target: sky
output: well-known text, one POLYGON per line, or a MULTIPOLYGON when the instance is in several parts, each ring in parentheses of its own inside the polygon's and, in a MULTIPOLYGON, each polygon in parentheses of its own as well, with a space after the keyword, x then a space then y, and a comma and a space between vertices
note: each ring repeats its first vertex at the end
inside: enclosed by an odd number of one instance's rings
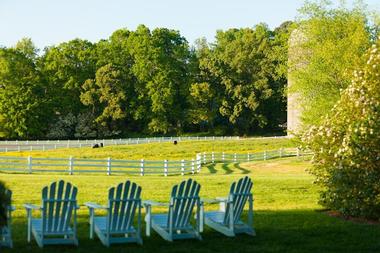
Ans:
MULTIPOLYGON (((231 28, 252 27, 257 24, 263 22, 273 29, 285 21, 294 19, 297 15, 297 11, 303 4, 304 0, 171 0, 60 0, 0 0, 0 46, 10 47, 23 37, 30 37, 39 49, 77 38, 85 39, 95 42, 101 39, 106 39, 116 30, 122 28, 133 30, 140 24, 144 24, 150 28, 163 27, 178 30, 192 44, 197 38, 206 37, 209 42, 213 41, 217 29, 225 30, 231 28)), ((380 10, 380 0, 366 0, 365 3, 372 9, 380 10)))

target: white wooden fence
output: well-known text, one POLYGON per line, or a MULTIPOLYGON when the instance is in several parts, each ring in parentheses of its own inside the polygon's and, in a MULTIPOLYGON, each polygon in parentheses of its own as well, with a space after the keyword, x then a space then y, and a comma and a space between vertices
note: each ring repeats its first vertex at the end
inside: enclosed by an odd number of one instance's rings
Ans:
POLYGON ((109 158, 105 159, 87 159, 70 157, 68 158, 39 158, 30 156, 28 157, 12 157, 4 156, 0 157, 0 172, 37 173, 66 173, 70 175, 86 173, 100 173, 108 175, 119 174, 134 174, 142 176, 152 174, 161 174, 165 176, 176 174, 190 174, 199 173, 203 164, 214 163, 233 163, 254 161, 293 156, 301 156, 306 154, 297 149, 282 149, 278 150, 244 154, 207 152, 198 153, 194 159, 188 160, 171 161, 167 160, 159 161, 148 161, 143 159, 139 160, 118 160, 109 158))
POLYGON ((13 141, 0 141, 0 152, 28 151, 33 151, 37 150, 42 151, 61 148, 74 148, 91 147, 95 144, 100 144, 101 142, 104 146, 117 145, 129 145, 134 144, 155 143, 179 141, 195 141, 226 140, 240 140, 239 136, 224 136, 186 137, 181 136, 177 137, 162 137, 140 138, 116 139, 104 139, 82 140, 53 140, 17 141, 19 140, 13 141))

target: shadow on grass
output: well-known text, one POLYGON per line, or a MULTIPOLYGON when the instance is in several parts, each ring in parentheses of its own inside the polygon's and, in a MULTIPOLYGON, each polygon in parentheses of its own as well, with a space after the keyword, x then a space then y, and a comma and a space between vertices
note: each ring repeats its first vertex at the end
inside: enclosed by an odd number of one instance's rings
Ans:
POLYGON ((215 168, 216 164, 210 164, 205 167, 209 170, 209 171, 212 175, 213 174, 217 173, 217 170, 215 168))
MULTIPOLYGON (((234 172, 235 171, 230 168, 231 164, 232 163, 213 163, 215 164, 211 163, 206 166, 206 167, 212 175, 213 174, 218 173, 218 169, 216 169, 217 166, 224 170, 224 174, 230 174, 234 172)), ((239 167, 241 166, 237 167, 235 164, 234 167, 234 168, 238 168, 243 170, 245 170, 239 167)))
POLYGON ((241 167, 239 163, 235 163, 233 166, 234 166, 234 168, 239 170, 243 173, 241 174, 249 174, 250 172, 250 171, 241 167))
POLYGON ((26 221, 24 217, 16 218, 13 224, 14 250, 2 249, 2 252, 15 252, 20 253, 29 252, 89 252, 93 253, 124 252, 131 252, 142 253, 153 252, 157 253, 166 252, 172 253, 177 252, 219 252, 223 253, 242 252, 330 252, 380 252, 380 226, 374 225, 357 224, 328 216, 324 213, 311 210, 255 211, 254 222, 257 236, 239 235, 234 238, 229 238, 207 227, 202 235, 203 241, 191 240, 176 241, 172 243, 165 241, 154 232, 150 238, 144 237, 144 246, 132 244, 116 245, 109 248, 104 247, 98 239, 90 240, 88 236, 89 226, 87 222, 89 218, 85 215, 80 215, 78 229, 79 247, 65 246, 48 246, 42 251, 33 240, 31 244, 26 244, 26 221))
POLYGON ((233 173, 233 170, 229 168, 229 165, 231 164, 224 164, 226 163, 222 164, 221 168, 222 166, 222 168, 225 172, 225 174, 229 174, 233 173))

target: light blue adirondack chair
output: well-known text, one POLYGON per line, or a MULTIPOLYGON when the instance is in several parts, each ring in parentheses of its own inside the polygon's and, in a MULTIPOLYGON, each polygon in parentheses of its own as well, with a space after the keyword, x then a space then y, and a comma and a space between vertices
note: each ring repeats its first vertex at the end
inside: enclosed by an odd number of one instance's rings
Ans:
POLYGON ((42 191, 42 205, 38 206, 31 204, 26 204, 24 205, 27 211, 28 225, 27 239, 29 243, 31 240, 32 233, 39 247, 43 247, 44 245, 57 244, 69 244, 78 245, 77 232, 77 217, 76 212, 79 207, 76 200, 77 192, 77 187, 73 186, 71 183, 62 181, 54 182, 49 186, 44 187, 42 191), (41 210, 41 218, 32 218, 32 210, 41 210))
POLYGON ((146 223, 146 235, 150 236, 151 227, 166 240, 171 241, 179 239, 195 238, 201 240, 199 219, 200 221, 200 200, 199 196, 200 186, 196 181, 189 179, 173 187, 169 204, 160 203, 152 201, 145 201, 143 202, 146 209, 146 215, 145 219, 146 223), (165 206, 169 209, 167 214, 152 214, 152 206, 165 206), (194 206, 197 206, 196 212, 197 222, 195 229, 191 224, 190 220, 193 212, 194 206))
MULTIPOLYGON (((255 231, 253 227, 253 199, 251 191, 253 184, 250 178, 246 176, 246 177, 240 179, 232 184, 230 190, 229 194, 227 198, 219 198, 212 200, 208 200, 202 199, 203 202, 208 203, 220 203, 220 211, 204 212, 204 223, 208 226, 222 233, 227 236, 232 237, 239 233, 245 233, 253 236, 255 235, 255 231), (248 214, 248 224, 244 223, 241 219, 242 212, 247 201, 249 205, 248 214)), ((203 229, 203 222, 202 224, 202 231, 203 229)))
POLYGON ((141 187, 136 184, 129 181, 124 182, 126 183, 121 183, 116 186, 109 189, 108 200, 108 206, 103 206, 93 203, 86 203, 87 206, 90 212, 90 238, 93 239, 93 233, 95 232, 103 244, 108 247, 114 243, 120 243, 135 242, 142 245, 141 228, 141 187), (103 209, 107 211, 106 216, 99 217, 95 216, 95 209, 103 209), (133 225, 136 212, 137 212, 137 224, 136 229, 133 225))
MULTIPOLYGON (((0 247, 8 247, 12 248, 13 247, 11 225, 12 220, 11 213, 11 212, 15 210, 15 209, 12 205, 4 207, 7 209, 7 224, 5 227, 1 228, 0 235, 0 247)), ((12 192, 10 190, 6 190, 5 194, 7 195, 10 200, 12 196, 12 192)))

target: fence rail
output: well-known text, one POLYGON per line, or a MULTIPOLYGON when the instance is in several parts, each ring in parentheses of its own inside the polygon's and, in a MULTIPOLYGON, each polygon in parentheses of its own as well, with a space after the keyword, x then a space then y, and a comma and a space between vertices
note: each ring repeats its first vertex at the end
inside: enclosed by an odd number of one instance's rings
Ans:
POLYGON ((213 136, 198 137, 190 136, 188 137, 180 136, 177 137, 162 137, 140 138, 116 139, 104 139, 82 140, 51 140, 19 141, 10 141, 6 140, 4 141, 0 141, 0 152, 28 151, 35 151, 37 150, 42 151, 61 148, 74 148, 91 147, 95 144, 101 144, 105 146, 116 145, 126 145, 137 144, 169 142, 178 141, 195 141, 226 140, 238 140, 241 138, 238 136, 213 136))
POLYGON ((202 165, 210 163, 232 163, 257 161, 285 157, 310 155, 298 149, 280 149, 278 150, 266 151, 246 154, 206 152, 196 154, 196 158, 189 160, 172 160, 174 161, 164 160, 159 161, 151 160, 118 160, 110 158, 104 159, 89 159, 69 157, 70 158, 42 158, 29 156, 27 157, 18 157, 4 156, 0 157, 0 172, 33 173, 63 173, 71 175, 79 173, 99 173, 108 175, 117 174, 134 174, 142 176, 152 174, 160 174, 166 176, 176 174, 182 174, 180 175, 200 173, 202 165))

